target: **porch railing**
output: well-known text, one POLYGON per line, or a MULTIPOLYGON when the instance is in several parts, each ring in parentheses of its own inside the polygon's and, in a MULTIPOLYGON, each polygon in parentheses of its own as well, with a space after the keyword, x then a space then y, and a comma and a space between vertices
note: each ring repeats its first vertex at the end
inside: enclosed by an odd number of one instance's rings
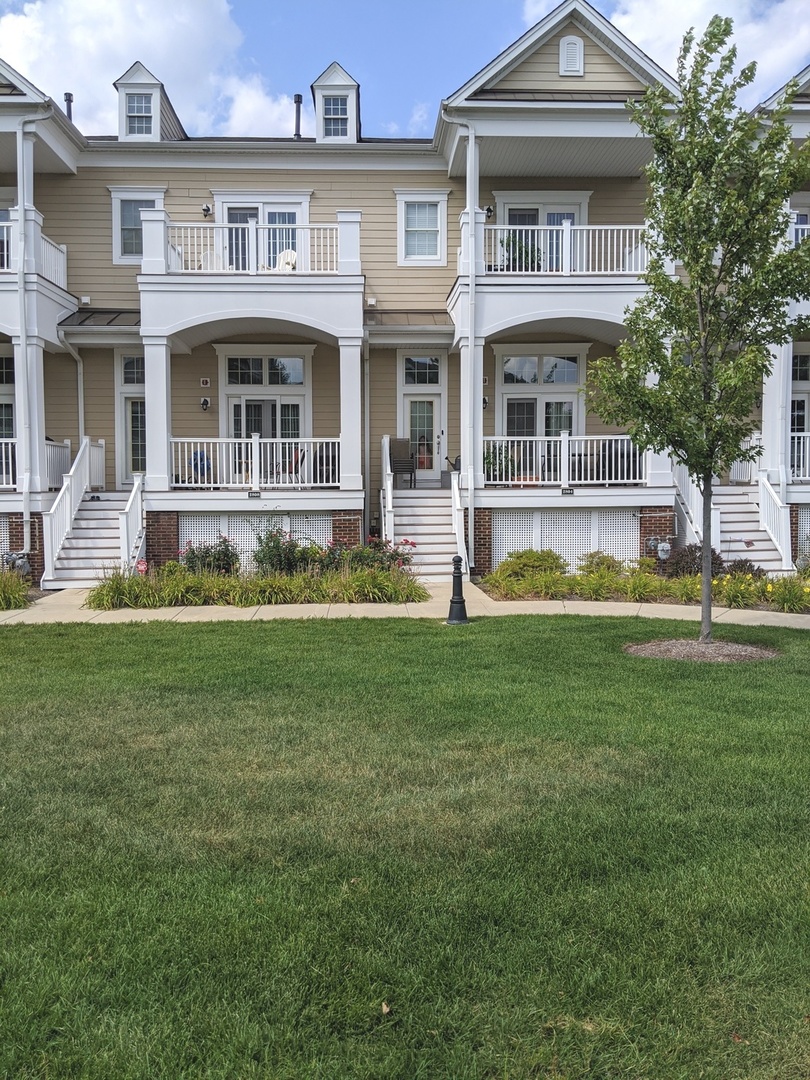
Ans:
POLYGON ((646 483, 646 456, 625 436, 572 436, 564 433, 556 437, 508 438, 487 436, 484 441, 484 471, 486 484, 517 486, 621 485, 646 483))
POLYGON ((16 449, 17 439, 0 439, 0 490, 16 490, 16 449))
POLYGON ((338 270, 339 249, 337 224, 287 225, 263 225, 250 222, 245 224, 220 224, 216 223, 172 224, 167 225, 167 268, 169 273, 222 273, 271 274, 301 272, 320 274, 336 274, 338 270))
POLYGON ((796 245, 806 239, 810 236, 810 225, 803 224, 801 225, 794 225, 794 241, 796 245))
POLYGON ((69 438, 62 443, 46 442, 45 446, 46 456, 46 466, 47 482, 49 489, 57 489, 61 488, 64 476, 70 469, 71 455, 71 444, 69 438))
POLYGON ((382 539, 393 542, 394 536, 394 510, 393 505, 394 475, 391 467, 390 444, 390 436, 384 435, 381 441, 381 462, 382 484, 380 495, 381 501, 381 531, 382 539))
POLYGON ((810 480, 810 433, 790 434, 790 462, 791 476, 794 481, 805 481, 810 480))
POLYGON ((248 438, 171 439, 172 487, 182 489, 203 489, 232 488, 252 490, 309 488, 314 487, 336 488, 340 487, 340 440, 312 438, 302 439, 263 439, 256 435, 248 438))
POLYGON ((42 233, 40 243, 40 260, 39 273, 48 280, 63 289, 67 289, 67 247, 63 245, 58 245, 42 233))
POLYGON ((0 223, 0 271, 7 271, 11 269, 12 261, 12 227, 10 223, 0 223))
POLYGON ((43 534, 44 578, 52 578, 56 561, 60 550, 69 533, 79 505, 85 492, 91 485, 91 465, 90 438, 84 437, 81 442, 78 453, 50 510, 43 513, 43 534))
POLYGON ((789 507, 782 502, 767 478, 761 477, 759 483, 759 503, 760 525, 767 532, 777 549, 782 560, 782 570, 792 570, 791 547, 790 512, 789 507))
POLYGON ((566 222, 559 226, 486 226, 484 230, 484 257, 487 273, 508 273, 570 276, 579 275, 640 275, 646 272, 648 263, 647 252, 642 240, 643 225, 611 226, 587 225, 578 226, 566 222))
POLYGON ((137 473, 134 477, 132 490, 125 509, 119 513, 120 552, 122 569, 126 572, 131 571, 142 552, 145 541, 143 487, 143 473, 137 473))

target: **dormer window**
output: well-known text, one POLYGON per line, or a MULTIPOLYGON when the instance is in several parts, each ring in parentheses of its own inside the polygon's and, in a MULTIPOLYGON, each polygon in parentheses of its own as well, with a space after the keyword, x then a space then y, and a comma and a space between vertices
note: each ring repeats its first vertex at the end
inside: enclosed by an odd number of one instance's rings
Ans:
POLYGON ((323 100, 324 106, 324 137, 329 138, 336 137, 345 138, 348 134, 348 98, 344 96, 325 96, 323 100))
POLYGON ((127 93, 126 98, 126 110, 127 136, 151 136, 153 119, 152 114, 152 95, 143 93, 127 93))
POLYGON ((568 35, 560 39, 559 54, 559 76, 584 76, 584 44, 583 39, 577 36, 568 35))

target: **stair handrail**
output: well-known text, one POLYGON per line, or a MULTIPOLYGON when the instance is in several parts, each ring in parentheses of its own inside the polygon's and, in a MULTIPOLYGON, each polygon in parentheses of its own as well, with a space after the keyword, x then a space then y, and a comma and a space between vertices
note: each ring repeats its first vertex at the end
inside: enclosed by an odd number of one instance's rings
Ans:
POLYGON ((78 452, 68 473, 63 476, 63 484, 50 510, 43 512, 43 549, 44 567, 43 580, 53 577, 57 557, 70 531, 79 506, 85 493, 90 488, 90 438, 86 436, 82 438, 78 452))
MULTIPOLYGON (((676 490, 681 500, 686 517, 686 524, 693 534, 696 541, 702 544, 702 492, 684 464, 673 460, 673 478, 676 490)), ((711 510, 711 530, 715 543, 719 543, 720 533, 720 507, 712 503, 711 510)))
POLYGON ((124 574, 131 574, 137 562, 142 555, 145 543, 143 487, 144 473, 135 473, 132 490, 124 510, 118 512, 119 526, 121 565, 124 574))
POLYGON ((791 547, 790 510, 788 505, 784 504, 766 476, 761 475, 759 479, 759 518, 761 528, 766 531, 777 550, 782 562, 782 570, 793 570, 791 547))
POLYGON ((460 479, 461 472, 453 469, 450 473, 452 520, 457 552, 462 560, 462 572, 466 574, 469 570, 469 562, 465 537, 464 511, 461 499, 460 479))
POLYGON ((394 476, 391 466, 390 443, 390 435, 383 435, 381 442, 381 468, 383 479, 383 486, 381 490, 381 519, 382 539, 394 542, 394 517, 393 496, 394 488, 393 484, 394 476))

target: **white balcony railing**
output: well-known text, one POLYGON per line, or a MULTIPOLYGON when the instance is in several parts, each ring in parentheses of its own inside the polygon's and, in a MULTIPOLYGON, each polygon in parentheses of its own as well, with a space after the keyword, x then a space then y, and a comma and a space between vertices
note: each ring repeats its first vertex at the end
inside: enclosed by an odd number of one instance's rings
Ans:
POLYGON ((518 486, 621 485, 646 483, 646 456, 625 436, 572 436, 564 433, 557 437, 508 438, 487 436, 484 441, 484 470, 486 484, 518 486))
POLYGON ((795 481, 810 481, 810 433, 799 434, 795 433, 790 435, 790 458, 791 478, 795 481))
POLYGON ((794 225, 794 243, 797 245, 810 236, 810 225, 802 224, 804 225, 794 225))
POLYGON ((487 226, 484 230, 484 259, 487 273, 508 273, 571 276, 576 275, 643 275, 647 269, 647 253, 642 241, 643 225, 611 226, 588 225, 578 226, 566 222, 559 226, 487 226))
POLYGON ((12 264, 12 227, 10 223, 0 223, 0 271, 7 271, 11 270, 12 264))
POLYGON ((244 224, 170 224, 167 228, 167 264, 169 273, 219 273, 270 274, 300 272, 320 274, 338 274, 339 250, 337 225, 260 225, 255 222, 244 224))
POLYGON ((232 488, 254 490, 262 489, 335 488, 340 487, 340 439, 264 439, 255 436, 244 439, 229 438, 199 439, 171 438, 173 487, 183 489, 205 489, 232 488))
POLYGON ((761 477, 759 483, 759 501, 760 525, 767 532, 777 549, 782 560, 782 570, 792 569, 791 548, 790 507, 783 503, 766 477, 761 477))
POLYGON ((17 439, 0 439, 0 490, 15 490, 16 484, 16 447, 17 439))
POLYGON ((45 447, 47 483, 49 488, 58 490, 62 487, 64 476, 69 472, 71 461, 71 444, 69 439, 61 443, 51 442, 46 442, 45 447))
POLYGON ((40 241, 40 263, 38 272, 49 281, 63 289, 67 289, 67 249, 65 245, 58 245, 42 233, 40 241))

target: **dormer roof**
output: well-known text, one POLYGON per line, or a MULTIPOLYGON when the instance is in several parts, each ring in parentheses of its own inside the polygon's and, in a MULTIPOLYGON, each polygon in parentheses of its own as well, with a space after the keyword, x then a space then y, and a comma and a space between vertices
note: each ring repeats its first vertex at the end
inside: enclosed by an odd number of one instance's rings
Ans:
POLYGON ((174 141, 187 139, 186 133, 173 107, 163 84, 139 61, 135 61, 125 73, 116 80, 113 84, 119 94, 119 138, 142 141, 174 141), (127 94, 143 94, 151 96, 153 109, 153 127, 151 133, 135 135, 127 130, 127 94))
POLYGON ((333 61, 311 85, 316 121, 316 143, 356 143, 360 141, 360 124, 359 85, 338 62, 333 61))

